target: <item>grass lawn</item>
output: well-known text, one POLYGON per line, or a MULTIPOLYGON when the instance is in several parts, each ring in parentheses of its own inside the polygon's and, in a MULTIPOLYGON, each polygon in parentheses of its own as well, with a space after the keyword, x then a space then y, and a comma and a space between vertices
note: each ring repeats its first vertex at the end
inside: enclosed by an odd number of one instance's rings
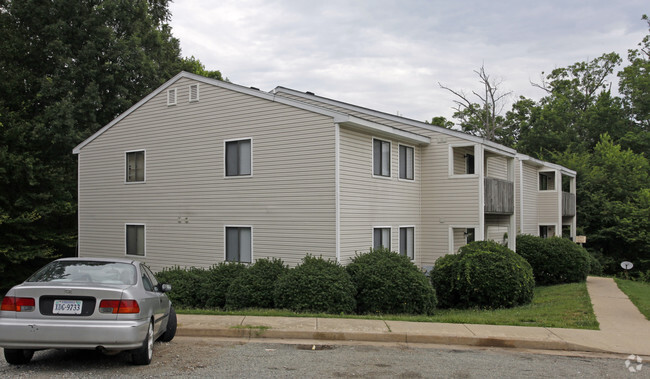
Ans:
POLYGON ((296 313, 284 310, 274 310, 252 309, 240 311, 226 311, 191 309, 179 309, 177 313, 194 314, 268 316, 301 317, 373 319, 424 322, 483 324, 570 328, 581 329, 598 329, 598 323, 594 314, 585 283, 575 283, 551 286, 537 287, 532 304, 508 309, 487 310, 475 309, 464 310, 452 309, 438 309, 433 316, 415 315, 341 315, 296 313))
POLYGON ((650 283, 641 282, 616 278, 614 279, 620 290, 628 296, 632 302, 647 319, 650 320, 650 283))

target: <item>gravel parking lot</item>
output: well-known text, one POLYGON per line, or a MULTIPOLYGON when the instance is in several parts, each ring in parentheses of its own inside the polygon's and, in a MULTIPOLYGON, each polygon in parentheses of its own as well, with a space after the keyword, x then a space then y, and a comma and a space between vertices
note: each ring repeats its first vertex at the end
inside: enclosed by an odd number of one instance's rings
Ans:
MULTIPOLYGON (((330 345, 286 344, 262 342, 249 342, 225 339, 177 337, 171 343, 155 343, 153 360, 150 366, 133 366, 127 353, 121 353, 115 356, 107 356, 95 351, 63 351, 49 350, 37 352, 30 364, 22 366, 11 366, 0 358, 0 377, 50 378, 55 377, 215 377, 226 378, 313 377, 344 378, 361 377, 384 378, 416 378, 439 377, 473 378, 570 377, 619 377, 629 374, 623 358, 601 357, 572 357, 536 354, 500 349, 469 349, 429 348, 400 345, 387 346, 373 345, 330 345)), ((647 373, 640 372, 640 377, 647 373)))

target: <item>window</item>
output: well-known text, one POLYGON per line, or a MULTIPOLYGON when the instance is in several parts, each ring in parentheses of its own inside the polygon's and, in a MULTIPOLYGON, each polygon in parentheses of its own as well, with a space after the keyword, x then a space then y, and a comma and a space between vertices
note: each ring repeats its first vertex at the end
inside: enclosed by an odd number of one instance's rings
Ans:
POLYGON ((197 84, 193 84, 189 86, 189 102, 198 102, 199 100, 199 85, 197 84))
POLYGON ((539 230, 540 237, 544 238, 548 238, 548 226, 541 226, 540 225, 539 230))
POLYGON ((412 260, 414 259, 414 227, 400 227, 400 246, 399 253, 408 257, 412 260))
POLYGON ((252 158, 251 139, 243 139, 245 140, 229 141, 226 142, 226 155, 225 162, 226 176, 250 176, 252 171, 252 158))
POLYGON ((539 189, 540 191, 551 190, 555 190, 555 172, 540 172, 539 175, 539 189))
POLYGON ((155 277, 155 276, 147 266, 141 265, 140 267, 141 269, 143 285, 146 291, 157 291, 158 289, 158 283, 155 277))
POLYGON ((177 103, 177 91, 174 87, 174 89, 169 89, 167 92, 167 105, 169 106, 178 104, 177 103))
POLYGON ((382 227, 378 228, 373 228, 373 248, 376 249, 383 247, 387 249, 391 249, 391 228, 382 227))
POLYGON ((475 172, 475 158, 473 154, 466 154, 465 157, 465 166, 466 170, 465 174, 474 174, 475 172))
POLYGON ((126 182, 145 182, 145 151, 143 150, 141 151, 134 151, 126 153, 126 182))
POLYGON ((385 141, 377 139, 373 139, 373 174, 377 176, 381 176, 390 177, 390 168, 391 146, 390 142, 385 141))
POLYGON ((409 146, 399 145, 399 178, 401 179, 414 180, 414 148, 409 146))
POLYGON ((250 227, 226 227, 226 261, 246 263, 251 263, 252 253, 252 231, 250 227))
POLYGON ((140 224, 136 225, 132 224, 126 224, 126 254, 128 255, 145 256, 145 225, 140 224))
POLYGON ((465 234, 466 243, 470 243, 475 241, 475 229, 473 228, 467 228, 465 231, 464 236, 465 234))

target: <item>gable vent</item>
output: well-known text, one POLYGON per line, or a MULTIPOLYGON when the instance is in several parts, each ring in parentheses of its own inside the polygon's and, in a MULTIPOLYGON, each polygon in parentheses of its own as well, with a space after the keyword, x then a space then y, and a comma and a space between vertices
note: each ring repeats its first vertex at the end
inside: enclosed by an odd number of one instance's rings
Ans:
POLYGON ((199 101, 199 85, 197 84, 193 84, 189 86, 189 102, 195 102, 199 101))
POLYGON ((169 89, 167 92, 167 105, 169 106, 178 104, 177 103, 177 91, 174 87, 174 89, 169 89))

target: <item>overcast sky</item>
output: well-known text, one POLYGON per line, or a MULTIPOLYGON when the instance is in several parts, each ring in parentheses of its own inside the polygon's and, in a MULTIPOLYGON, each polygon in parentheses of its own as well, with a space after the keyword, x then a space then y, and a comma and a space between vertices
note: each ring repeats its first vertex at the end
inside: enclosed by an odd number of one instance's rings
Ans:
POLYGON ((422 121, 440 115, 452 118, 453 95, 439 87, 438 82, 455 89, 478 90, 480 85, 473 71, 483 64, 492 77, 502 81, 501 89, 513 92, 513 99, 521 95, 538 100, 544 94, 531 86, 530 81, 539 82, 541 72, 591 59, 612 51, 619 53, 627 65, 627 50, 635 47, 648 32, 647 24, 641 20, 642 13, 650 14, 649 0, 533 1, 343 0, 212 0, 177 0, 171 4, 173 34, 180 40, 183 55, 197 57, 211 70, 219 70, 234 83, 269 91, 278 86, 287 87, 422 121))

